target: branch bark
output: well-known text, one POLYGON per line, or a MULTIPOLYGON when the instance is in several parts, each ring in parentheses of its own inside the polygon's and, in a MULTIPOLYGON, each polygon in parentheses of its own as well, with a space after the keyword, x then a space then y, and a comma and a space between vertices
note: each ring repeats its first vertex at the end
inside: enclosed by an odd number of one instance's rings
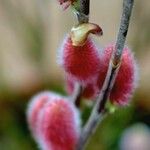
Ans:
POLYGON ((80 0, 80 12, 88 16, 90 11, 90 0, 80 0))
POLYGON ((80 9, 77 15, 79 23, 87 23, 89 20, 90 6, 90 0, 79 0, 80 8, 80 9))
POLYGON ((81 103, 81 99, 82 93, 83 89, 82 91, 82 86, 78 83, 76 83, 75 86, 75 88, 73 93, 72 100, 75 105, 75 107, 76 105, 78 109, 79 108, 81 103))
MULTIPOLYGON (((80 9, 77 13, 76 11, 77 15, 77 16, 79 24, 86 23, 89 21, 90 5, 90 0, 81 0, 79 1, 80 5, 80 9)), ((81 97, 83 89, 83 87, 78 83, 76 83, 72 98, 73 101, 75 105, 79 108, 80 106, 81 101, 81 97)))
POLYGON ((77 150, 83 150, 88 140, 94 132, 99 123, 100 123, 107 114, 107 110, 106 112, 105 107, 108 98, 109 98, 110 93, 115 81, 116 76, 118 72, 120 64, 122 54, 128 30, 130 19, 131 14, 134 2, 134 0, 123 0, 123 9, 120 26, 115 47, 115 50, 110 61, 109 67, 107 73, 102 89, 97 99, 96 98, 96 103, 89 118, 89 119, 83 129, 81 134, 77 148, 77 150))

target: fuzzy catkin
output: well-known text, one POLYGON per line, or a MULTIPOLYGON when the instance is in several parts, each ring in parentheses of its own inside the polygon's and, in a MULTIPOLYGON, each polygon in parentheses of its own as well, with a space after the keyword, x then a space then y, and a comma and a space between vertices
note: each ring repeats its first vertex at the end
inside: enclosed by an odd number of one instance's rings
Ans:
MULTIPOLYGON (((111 103, 116 104, 122 106, 127 105, 133 94, 137 86, 138 78, 138 67, 136 61, 132 52, 128 47, 124 47, 121 63, 121 65, 113 87, 111 93, 110 91, 110 95, 109 100, 110 98, 111 103)), ((101 54, 101 58, 98 66, 99 66, 98 78, 96 78, 90 83, 83 86, 84 90, 83 88, 82 98, 83 97, 87 99, 92 99, 92 100, 96 97, 97 97, 100 92, 104 82, 107 72, 108 68, 112 53, 115 47, 114 44, 110 44, 106 46, 101 54)), ((70 80, 72 79, 68 76, 66 77, 67 79, 66 83, 67 85, 67 92, 70 94, 72 94, 74 90, 75 84, 74 80, 70 80)))
POLYGON ((88 82, 89 83, 97 78, 99 72, 100 66, 100 55, 98 51, 98 49, 94 43, 89 37, 86 42, 83 46, 73 46, 70 37, 67 37, 64 41, 64 42, 61 49, 61 55, 60 57, 61 61, 60 61, 63 68, 64 68, 65 72, 71 79, 80 83, 85 86, 88 82))
MULTIPOLYGON (((123 50, 123 53, 121 63, 118 74, 117 76, 109 98, 112 103, 115 103, 119 105, 127 105, 137 85, 138 77, 137 64, 134 57, 132 52, 129 48, 125 46, 123 50)), ((109 44, 109 45, 105 47, 103 53, 103 57, 102 55, 103 60, 101 64, 101 69, 99 73, 99 77, 97 83, 97 87, 101 90, 103 83, 105 79, 109 64, 110 59, 113 51, 114 51, 115 47, 115 45, 113 44, 109 44)))
POLYGON ((39 145, 39 147, 43 150, 74 150, 76 146, 79 137, 80 131, 80 122, 79 113, 77 109, 75 107, 67 98, 52 92, 43 92, 41 93, 36 95, 31 101, 29 105, 27 114, 28 122, 31 132, 34 138, 39 145))

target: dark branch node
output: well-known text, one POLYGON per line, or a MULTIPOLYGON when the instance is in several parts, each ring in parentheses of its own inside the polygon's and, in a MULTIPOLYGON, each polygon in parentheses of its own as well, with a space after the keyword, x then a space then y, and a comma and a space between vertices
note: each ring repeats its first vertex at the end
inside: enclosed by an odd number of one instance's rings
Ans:
POLYGON ((114 74, 117 68, 112 68, 111 74, 109 80, 108 85, 105 91, 104 90, 104 94, 101 101, 98 109, 98 113, 100 113, 104 111, 107 100, 109 96, 110 91, 112 87, 110 86, 114 76, 114 74))
POLYGON ((128 33, 127 29, 123 34, 124 38, 125 37, 127 36, 127 31, 128 33))
POLYGON ((80 0, 80 12, 86 15, 89 15, 90 9, 90 0, 80 0))

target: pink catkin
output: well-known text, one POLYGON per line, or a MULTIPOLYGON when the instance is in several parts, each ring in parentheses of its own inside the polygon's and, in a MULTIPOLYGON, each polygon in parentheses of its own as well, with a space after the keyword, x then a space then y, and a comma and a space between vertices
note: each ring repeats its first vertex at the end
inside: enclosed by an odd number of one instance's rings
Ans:
MULTIPOLYGON (((136 87, 138 78, 137 71, 137 66, 133 55, 131 51, 131 50, 126 47, 125 46, 123 53, 121 65, 119 71, 113 88, 110 94, 110 96, 109 98, 111 102, 120 105, 127 105, 136 87)), ((101 89, 105 79, 108 68, 111 55, 114 49, 114 45, 113 44, 109 44, 104 50, 102 55, 101 56, 101 60, 99 65, 98 65, 100 68, 98 77, 96 80, 98 81, 93 80, 90 84, 86 84, 84 87, 83 93, 82 95, 84 98, 91 99, 95 98, 101 89)), ((67 92, 70 94, 72 94, 74 90, 75 82, 68 77, 67 78, 67 92)))
POLYGON ((29 126, 30 129, 32 133, 34 138, 37 139, 38 135, 37 134, 37 122, 39 111, 44 107, 45 103, 47 103, 49 99, 50 95, 50 92, 43 92, 41 93, 40 93, 32 98, 28 106, 27 115, 27 119, 29 126))
POLYGON ((40 113, 39 115, 40 115, 38 122, 38 129, 40 134, 41 140, 40 142, 43 150, 74 150, 76 146, 79 136, 79 130, 80 132, 79 125, 79 118, 78 113, 75 107, 70 102, 65 99, 61 97, 60 98, 52 99, 52 101, 48 102, 40 113))
POLYGON ((82 46, 73 46, 71 41, 70 37, 67 37, 64 42, 62 46, 62 65, 65 70, 65 71, 72 79, 73 80, 80 82, 82 84, 86 84, 97 78, 100 67, 100 56, 98 51, 96 47, 90 38, 87 39, 86 43, 82 46))
MULTIPOLYGON (((133 93, 136 86, 137 80, 137 66, 131 50, 126 47, 125 47, 123 51, 122 59, 120 68, 119 69, 118 75, 117 75, 115 83, 110 94, 110 98, 109 98, 112 103, 115 103, 119 105, 124 105, 128 104, 130 97, 131 99, 132 93, 133 93)), ((109 44, 104 50, 103 57, 102 55, 103 61, 103 62, 101 65, 101 69, 99 73, 99 77, 98 79, 97 86, 101 89, 108 69, 110 58, 115 46, 113 44, 109 44)))
MULTIPOLYGON (((94 81, 91 83, 89 83, 83 87, 82 97, 86 98, 87 99, 94 99, 98 92, 98 89, 94 81)), ((70 96, 74 91, 75 85, 75 82, 68 77, 66 80, 66 90, 70 96)))

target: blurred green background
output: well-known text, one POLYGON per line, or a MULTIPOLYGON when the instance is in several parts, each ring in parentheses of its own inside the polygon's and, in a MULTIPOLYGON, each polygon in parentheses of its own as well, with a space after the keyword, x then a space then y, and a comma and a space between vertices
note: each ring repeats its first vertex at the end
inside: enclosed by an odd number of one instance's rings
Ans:
MULTIPOLYGON (((39 91, 46 90, 53 90, 65 94, 64 89, 64 79, 62 69, 57 65, 56 60, 57 51, 64 36, 76 22, 76 20, 70 10, 63 12, 55 0, 0 0, 0 150, 34 150, 38 149, 37 146, 31 137, 27 126, 25 113, 27 104, 31 96, 39 91)), ((120 144, 124 131, 125 133, 127 128, 138 123, 144 124, 147 129, 150 127, 150 51, 150 17, 149 13, 150 5, 149 1, 136 0, 134 8, 128 36, 127 43, 134 51, 139 65, 140 77, 139 86, 129 107, 120 109, 114 114, 109 116, 105 119, 88 145, 87 150, 128 150, 121 148, 120 144)), ((101 0, 91 0, 91 10, 90 21, 102 26, 104 33, 103 37, 94 39, 103 48, 109 42, 115 41, 118 29, 119 21, 121 14, 122 0, 113 0, 109 1, 101 0)), ((140 150, 150 150, 150 146, 149 149, 137 149, 140 150)), ((144 130, 143 133, 147 139, 148 138, 145 134, 144 130)), ((142 136, 140 140, 142 142, 142 136)))

